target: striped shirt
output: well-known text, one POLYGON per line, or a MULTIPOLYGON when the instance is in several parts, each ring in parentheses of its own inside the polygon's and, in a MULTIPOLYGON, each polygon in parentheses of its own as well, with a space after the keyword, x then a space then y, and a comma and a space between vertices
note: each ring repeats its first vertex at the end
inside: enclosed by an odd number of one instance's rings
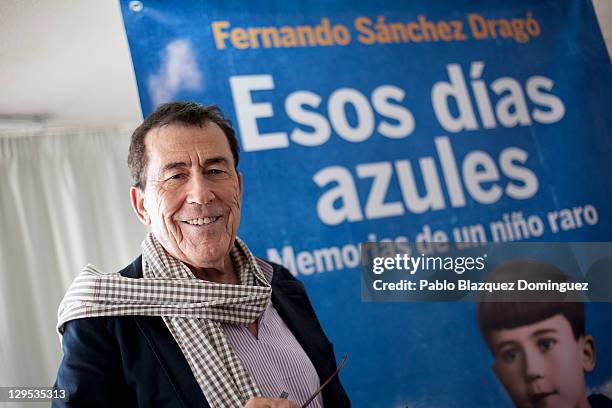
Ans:
MULTIPOLYGON (((267 306, 258 323, 258 337, 254 336, 246 326, 221 323, 224 331, 236 355, 245 369, 249 372, 253 380, 258 386, 264 397, 277 398, 285 391, 289 394, 288 399, 302 405, 320 385, 319 377, 311 361, 280 316, 269 299, 267 306)), ((270 265, 257 259, 262 270, 268 282, 272 281, 273 270, 270 265)), ((320 393, 314 401, 308 407, 319 408, 323 407, 320 393)))

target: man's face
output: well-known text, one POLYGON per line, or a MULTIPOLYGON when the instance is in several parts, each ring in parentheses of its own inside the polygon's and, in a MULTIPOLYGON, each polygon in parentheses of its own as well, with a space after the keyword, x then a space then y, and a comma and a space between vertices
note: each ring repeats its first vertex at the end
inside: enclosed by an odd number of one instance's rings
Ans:
POLYGON ((220 127, 212 122, 200 128, 195 126, 169 125, 153 129, 146 135, 145 143, 148 160, 145 191, 132 188, 132 202, 141 220, 152 228, 152 232, 169 254, 195 268, 213 268, 223 272, 229 264, 229 252, 234 242, 239 224, 242 193, 242 176, 235 170, 234 161, 227 139, 220 127))
POLYGON ((541 407, 569 408, 589 407, 587 399, 584 372, 593 370, 595 362, 594 345, 592 336, 583 336, 576 341, 569 322, 564 316, 559 314, 536 323, 512 329, 493 331, 489 334, 489 343, 494 353, 495 361, 493 368, 497 376, 507 390, 515 405, 522 408, 541 407))

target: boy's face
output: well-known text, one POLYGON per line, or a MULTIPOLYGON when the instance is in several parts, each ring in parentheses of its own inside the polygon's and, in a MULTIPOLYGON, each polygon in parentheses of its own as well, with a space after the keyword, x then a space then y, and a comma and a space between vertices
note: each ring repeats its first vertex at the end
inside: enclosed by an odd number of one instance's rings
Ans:
POLYGON ((569 321, 560 314, 536 323, 511 329, 506 329, 489 332, 488 340, 495 358, 493 370, 506 389, 516 406, 521 408, 542 407, 575 408, 589 407, 587 399, 584 373, 592 370, 595 365, 595 355, 594 342, 592 336, 582 336, 576 341, 569 321))

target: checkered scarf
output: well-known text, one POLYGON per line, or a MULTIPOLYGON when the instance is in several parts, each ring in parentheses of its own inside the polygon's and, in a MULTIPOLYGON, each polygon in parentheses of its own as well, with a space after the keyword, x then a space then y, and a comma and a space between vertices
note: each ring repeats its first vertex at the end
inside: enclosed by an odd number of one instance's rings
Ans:
POLYGON ((221 284, 195 279, 188 267, 168 254, 153 235, 149 234, 142 244, 143 279, 126 278, 117 273, 105 273, 88 264, 72 283, 59 307, 57 329, 61 339, 64 324, 71 320, 88 317, 136 315, 161 316, 183 353, 201 389, 212 407, 242 407, 249 398, 260 395, 260 391, 234 353, 221 327, 221 323, 246 325, 256 320, 263 312, 271 295, 271 287, 264 276, 256 260, 246 245, 238 237, 230 253, 235 269, 240 272, 240 285, 221 284))

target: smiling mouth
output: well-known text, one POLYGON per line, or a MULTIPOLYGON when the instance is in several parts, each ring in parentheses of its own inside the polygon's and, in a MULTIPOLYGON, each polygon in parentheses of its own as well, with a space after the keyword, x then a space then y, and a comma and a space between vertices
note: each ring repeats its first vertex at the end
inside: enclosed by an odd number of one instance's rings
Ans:
POLYGON ((182 222, 189 224, 189 225, 200 226, 207 225, 211 224, 215 222, 220 218, 222 217, 218 216, 213 216, 211 217, 197 218, 189 220, 182 222))

